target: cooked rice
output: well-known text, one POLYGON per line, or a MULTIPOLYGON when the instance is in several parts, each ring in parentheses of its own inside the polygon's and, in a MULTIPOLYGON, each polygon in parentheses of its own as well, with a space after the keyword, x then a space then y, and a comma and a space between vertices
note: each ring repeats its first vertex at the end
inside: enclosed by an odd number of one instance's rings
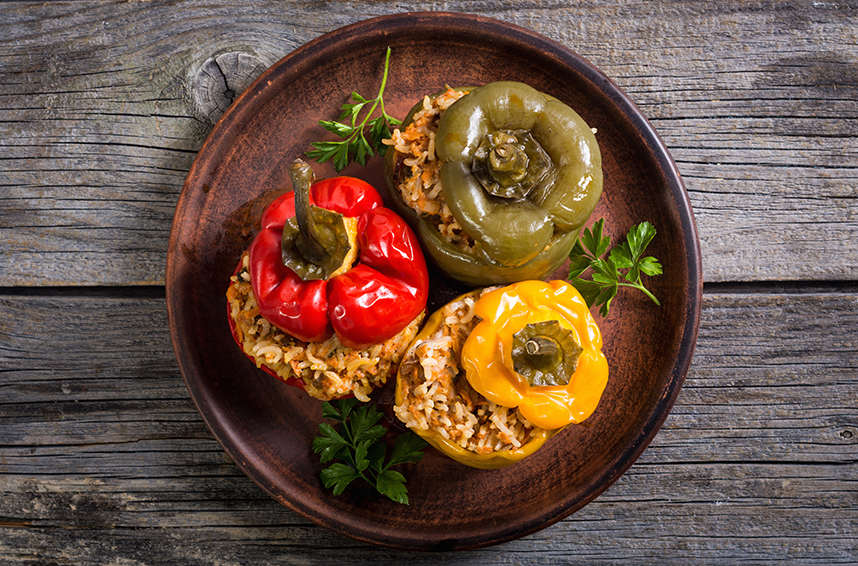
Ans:
POLYGON ((329 400, 353 393, 360 400, 366 402, 374 389, 384 384, 391 375, 395 375, 402 357, 410 343, 417 334, 424 315, 420 315, 398 334, 385 342, 360 350, 345 347, 335 335, 322 343, 307 343, 297 340, 273 325, 259 314, 256 298, 253 293, 248 266, 248 254, 244 252, 241 270, 232 277, 227 293, 231 316, 236 324, 236 331, 244 352, 252 358, 258 367, 266 366, 284 380, 295 377, 303 381, 305 389, 311 396, 323 400, 329 400))
POLYGON ((403 361, 400 373, 403 401, 394 407, 394 412, 403 423, 415 430, 431 430, 453 441, 466 450, 479 454, 516 449, 527 443, 533 434, 542 431, 527 421, 516 408, 501 407, 489 401, 471 387, 460 367, 462 345, 480 320, 473 311, 476 298, 468 296, 444 307, 444 323, 430 337, 414 344, 403 361))
POLYGON ((447 91, 433 99, 428 96, 424 97, 422 109, 415 113, 410 124, 402 131, 395 129, 390 140, 384 140, 385 144, 392 146, 396 153, 398 177, 400 181, 398 187, 403 201, 420 215, 430 220, 447 241, 466 251, 472 251, 474 247, 474 240, 467 235, 452 214, 445 201, 440 175, 440 162, 436 159, 435 146, 435 137, 441 117, 446 109, 466 93, 448 88, 447 91))

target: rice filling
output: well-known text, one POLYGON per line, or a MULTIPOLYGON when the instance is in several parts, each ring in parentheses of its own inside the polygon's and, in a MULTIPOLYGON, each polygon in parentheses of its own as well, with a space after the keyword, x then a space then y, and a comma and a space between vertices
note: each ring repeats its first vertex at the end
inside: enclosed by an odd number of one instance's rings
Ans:
POLYGON ((434 98, 424 96, 422 108, 412 116, 412 120, 404 130, 395 129, 390 139, 383 142, 396 150, 398 189, 402 200, 418 214, 431 222, 446 241, 465 251, 473 252, 475 244, 472 238, 464 231, 455 218, 446 203, 440 176, 441 163, 437 159, 435 151, 435 138, 442 115, 453 103, 467 93, 448 88, 446 92, 434 98))
POLYGON ((462 345, 481 319, 474 314, 475 297, 467 296, 442 308, 444 321, 431 336, 413 345, 402 362, 400 370, 400 385, 402 389, 402 402, 394 407, 395 414, 408 427, 417 430, 434 432, 454 442, 462 448, 478 454, 489 454, 497 451, 514 450, 526 444, 532 435, 542 430, 529 423, 516 408, 502 407, 489 401, 471 387, 460 367, 462 345))
POLYGON ((235 323, 235 331, 244 352, 260 367, 264 365, 273 371, 282 379, 298 378, 303 382, 305 390, 313 397, 322 400, 329 400, 353 393, 355 397, 364 402, 369 401, 369 393, 384 384, 390 376, 395 375, 405 351, 418 332, 424 316, 420 315, 395 336, 382 343, 359 350, 344 346, 335 335, 321 343, 308 343, 297 340, 273 325, 259 314, 256 297, 253 293, 249 270, 249 256, 245 251, 239 272, 232 277, 227 293, 230 315, 235 323))

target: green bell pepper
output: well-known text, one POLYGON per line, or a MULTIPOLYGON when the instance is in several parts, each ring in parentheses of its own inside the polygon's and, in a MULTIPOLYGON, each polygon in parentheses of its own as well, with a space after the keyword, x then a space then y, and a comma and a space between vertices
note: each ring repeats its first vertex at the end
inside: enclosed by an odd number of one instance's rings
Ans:
MULTIPOLYGON (((525 279, 542 279, 559 267, 570 253, 579 232, 598 202, 602 191, 601 155, 593 131, 576 112, 564 104, 522 83, 512 82, 493 82, 482 87, 457 89, 469 92, 444 111, 437 126, 435 153, 441 165, 440 174, 444 200, 452 215, 474 244, 470 250, 451 244, 436 228, 430 215, 418 213, 403 202, 398 186, 405 176, 414 173, 403 165, 404 155, 394 150, 386 153, 386 179, 397 210, 410 222, 434 264, 449 277, 473 285, 503 284, 525 279)), ((403 132, 423 105, 421 100, 400 126, 403 132)))

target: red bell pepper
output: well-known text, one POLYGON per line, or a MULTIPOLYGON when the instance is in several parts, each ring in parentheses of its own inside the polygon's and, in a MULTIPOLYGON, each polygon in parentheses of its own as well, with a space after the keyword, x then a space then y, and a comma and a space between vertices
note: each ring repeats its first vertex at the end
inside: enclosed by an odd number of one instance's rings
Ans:
POLYGON ((336 334, 345 346, 358 349, 383 342, 399 333, 425 309, 428 292, 428 275, 425 259, 415 236, 405 221, 384 206, 379 193, 368 183, 356 178, 338 177, 312 183, 312 172, 307 164, 297 161, 290 168, 294 190, 277 198, 262 214, 262 229, 249 247, 249 267, 253 289, 262 317, 299 341, 321 342, 336 334), (311 213, 314 206, 356 221, 357 263, 351 267, 350 260, 334 274, 318 273, 318 265, 324 264, 314 257, 314 245, 324 258, 330 251, 330 239, 317 238, 314 231, 327 225, 311 213), (312 273, 302 273, 305 279, 283 263, 291 253, 290 259, 312 273), (284 228, 301 242, 289 249, 284 234, 284 228))

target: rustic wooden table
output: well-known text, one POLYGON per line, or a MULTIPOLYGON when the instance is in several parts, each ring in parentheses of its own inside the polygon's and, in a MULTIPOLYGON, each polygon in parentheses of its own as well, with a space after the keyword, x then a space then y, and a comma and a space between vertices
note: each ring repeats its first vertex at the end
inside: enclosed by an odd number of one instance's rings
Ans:
POLYGON ((534 2, 384 2, 212 1, 128 2, 93 0, 40 3, 8 0, 0 4, 0 244, 4 265, 0 279, 0 564, 417 564, 735 564, 739 563, 858 564, 858 153, 858 2, 778 1, 534 2), (165 309, 164 270, 171 220, 183 181, 206 135, 235 95, 274 61, 319 35, 361 19, 419 8, 477 13, 527 27, 569 47, 597 65, 636 101, 666 142, 684 177, 698 221, 705 275, 702 323, 692 367, 673 411, 650 447, 622 478, 583 510, 536 534, 486 549, 458 553, 412 554, 375 548, 326 531, 276 503, 239 471, 212 437, 188 396, 172 351, 165 309))

